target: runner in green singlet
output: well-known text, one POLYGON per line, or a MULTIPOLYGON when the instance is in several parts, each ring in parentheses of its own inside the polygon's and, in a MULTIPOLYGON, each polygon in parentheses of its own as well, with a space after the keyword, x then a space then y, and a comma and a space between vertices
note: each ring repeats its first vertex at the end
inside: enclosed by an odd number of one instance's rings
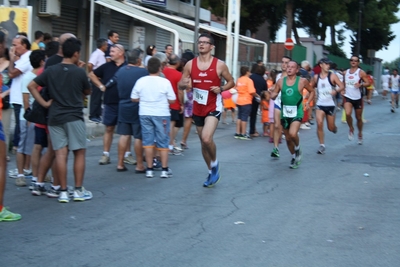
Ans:
MULTIPOLYGON (((293 61, 290 61, 287 67, 287 77, 279 80, 271 94, 271 98, 274 100, 281 90, 281 122, 286 139, 287 145, 292 157, 290 164, 290 168, 297 169, 301 162, 302 154, 299 142, 300 142, 298 133, 304 113, 302 101, 302 92, 303 88, 307 89, 310 93, 309 99, 314 99, 314 90, 306 79, 296 76, 299 67, 297 62, 293 61)), ((307 101, 305 108, 309 110, 309 104, 307 101)))

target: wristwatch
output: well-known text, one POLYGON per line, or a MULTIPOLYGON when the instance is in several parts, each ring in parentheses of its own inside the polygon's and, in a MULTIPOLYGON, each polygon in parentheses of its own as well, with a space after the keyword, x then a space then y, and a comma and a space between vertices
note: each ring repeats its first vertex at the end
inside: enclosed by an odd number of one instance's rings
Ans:
POLYGON ((106 87, 103 85, 102 85, 98 88, 101 90, 106 87))

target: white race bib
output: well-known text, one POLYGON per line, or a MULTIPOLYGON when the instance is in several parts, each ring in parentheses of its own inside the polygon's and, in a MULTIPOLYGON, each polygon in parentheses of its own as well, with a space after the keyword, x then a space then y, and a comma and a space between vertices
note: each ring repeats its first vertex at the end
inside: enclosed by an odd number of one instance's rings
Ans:
POLYGON ((290 118, 295 118, 297 115, 297 106, 293 106, 283 105, 282 109, 283 113, 283 117, 290 118))
POLYGON ((207 105, 208 96, 209 92, 208 90, 205 90, 197 88, 193 88, 193 100, 195 101, 199 104, 203 105, 207 105))

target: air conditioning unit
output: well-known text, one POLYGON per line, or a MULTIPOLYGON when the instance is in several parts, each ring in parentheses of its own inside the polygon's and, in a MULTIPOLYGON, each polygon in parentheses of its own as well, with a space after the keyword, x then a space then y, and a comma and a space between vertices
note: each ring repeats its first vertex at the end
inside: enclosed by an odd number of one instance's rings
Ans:
POLYGON ((46 17, 55 16, 59 17, 61 13, 61 1, 59 0, 39 0, 38 16, 42 17, 46 17))

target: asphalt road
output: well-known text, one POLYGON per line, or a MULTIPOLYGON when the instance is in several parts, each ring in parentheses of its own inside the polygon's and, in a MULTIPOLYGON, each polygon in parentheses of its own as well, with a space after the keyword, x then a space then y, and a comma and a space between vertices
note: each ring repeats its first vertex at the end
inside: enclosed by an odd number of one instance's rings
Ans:
MULTIPOLYGON (((61 204, 44 196, 32 196, 27 188, 16 188, 13 179, 7 178, 7 184, 5 204, 23 216, 20 222, 0 223, 0 266, 88 266, 260 266, 400 266, 400 184, 399 175, 400 113, 391 114, 388 102, 375 97, 373 104, 366 106, 365 116, 368 121, 365 125, 363 146, 347 140, 348 127, 337 118, 338 134, 326 133, 326 155, 317 155, 318 142, 314 125, 312 130, 300 130, 300 136, 304 159, 298 170, 288 169, 290 156, 285 144, 280 145, 281 158, 275 161, 270 158, 272 147, 267 138, 256 138, 251 141, 233 139, 235 126, 220 124, 215 135, 222 176, 222 181, 213 188, 203 188, 202 184, 208 173, 201 155, 199 143, 193 128, 184 156, 170 156, 170 166, 175 174, 169 179, 159 179, 158 175, 151 179, 145 178, 144 174, 134 174, 134 166, 128 166, 129 172, 116 173, 116 138, 111 152, 112 164, 104 166, 97 165, 102 151, 101 138, 92 140, 87 151, 85 187, 93 192, 94 199, 81 203, 61 204)), ((72 169, 69 167, 69 184, 73 183, 72 169)), ((8 168, 15 168, 14 157, 8 168)))

